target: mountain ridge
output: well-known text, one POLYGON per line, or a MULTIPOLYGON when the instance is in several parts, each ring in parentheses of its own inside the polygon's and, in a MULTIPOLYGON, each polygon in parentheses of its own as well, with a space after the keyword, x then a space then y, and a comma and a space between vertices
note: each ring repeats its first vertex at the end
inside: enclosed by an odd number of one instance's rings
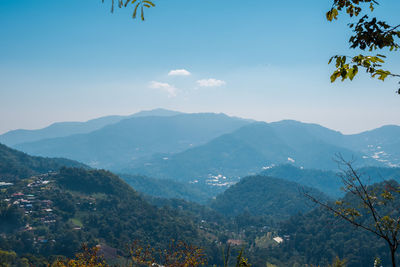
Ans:
POLYGON ((133 117, 156 116, 171 116, 181 114, 181 112, 158 108, 151 110, 137 112, 131 115, 110 115, 96 118, 81 122, 79 121, 56 122, 51 124, 50 125, 40 129, 29 130, 25 129, 18 129, 9 131, 0 135, 0 143, 10 146, 14 146, 18 144, 29 142, 33 142, 45 139, 51 138, 64 137, 75 134, 82 134, 91 132, 99 129, 107 125, 119 122, 119 121, 133 117))
POLYGON ((34 155, 72 158, 96 168, 105 168, 120 173, 145 175, 156 178, 163 178, 191 182, 220 175, 235 178, 260 172, 263 167, 291 163, 298 167, 323 169, 327 170, 338 168, 333 160, 336 154, 341 154, 346 158, 357 157, 359 166, 386 166, 393 167, 400 166, 400 126, 391 125, 353 135, 345 135, 339 132, 317 124, 288 120, 269 123, 259 122, 213 113, 182 113, 175 115, 174 111, 158 110, 163 116, 149 116, 156 111, 145 111, 133 118, 125 119, 92 132, 20 144, 13 147, 34 155))
POLYGON ((60 156, 74 159, 85 163, 95 167, 108 168, 113 170, 117 169, 117 165, 127 164, 141 157, 147 157, 157 153, 170 153, 182 151, 190 147, 204 143, 220 135, 238 128, 248 123, 247 120, 230 117, 224 114, 204 113, 182 114, 171 116, 153 116, 133 117, 105 127, 87 134, 80 134, 50 139, 45 139, 37 142, 25 143, 14 146, 15 148, 34 155, 47 156, 60 156))
MULTIPOLYGON (((270 166, 291 163, 298 167, 322 169, 326 170, 337 169, 337 164, 333 159, 335 155, 340 153, 344 158, 351 158, 355 155, 360 158, 359 165, 378 165, 382 164, 373 159, 363 158, 364 154, 325 142, 316 135, 308 134, 308 130, 303 128, 297 132, 291 129, 293 125, 285 126, 260 122, 256 122, 244 126, 233 132, 218 137, 205 144, 168 156, 163 155, 144 161, 130 169, 125 169, 124 172, 131 173, 140 173, 148 176, 190 182, 197 180, 207 182, 211 176, 221 176, 230 178, 224 182, 236 182, 239 177, 258 173, 270 166)), ((295 124, 302 126, 301 122, 295 124)))

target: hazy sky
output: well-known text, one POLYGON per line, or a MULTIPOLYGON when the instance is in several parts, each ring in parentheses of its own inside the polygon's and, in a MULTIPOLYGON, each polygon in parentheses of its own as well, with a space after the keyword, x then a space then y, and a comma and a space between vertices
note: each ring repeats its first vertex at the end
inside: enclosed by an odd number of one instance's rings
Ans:
MULTIPOLYGON (((131 8, 110 13, 111 0, 101 4, 101 0, 0 0, 0 133, 19 128, 40 128, 57 121, 82 121, 105 115, 118 114, 131 114, 144 109, 165 108, 188 112, 223 112, 227 114, 267 121, 291 119, 317 123, 347 133, 353 133, 387 124, 400 124, 400 97, 394 93, 398 86, 396 79, 382 82, 369 79, 364 73, 353 82, 331 84, 328 78, 334 67, 327 65, 328 58, 337 53, 351 55, 358 52, 347 50, 348 31, 346 27, 347 17, 341 16, 340 22, 330 23, 325 20, 325 13, 331 5, 332 0, 278 1, 254 0, 243 1, 213 0, 154 0, 158 7, 147 11, 145 23, 131 19, 131 8)), ((391 23, 399 23, 400 0, 384 0, 377 9, 376 15, 382 16, 391 23)), ((396 52, 389 60, 392 71, 400 72, 400 52, 396 52)))

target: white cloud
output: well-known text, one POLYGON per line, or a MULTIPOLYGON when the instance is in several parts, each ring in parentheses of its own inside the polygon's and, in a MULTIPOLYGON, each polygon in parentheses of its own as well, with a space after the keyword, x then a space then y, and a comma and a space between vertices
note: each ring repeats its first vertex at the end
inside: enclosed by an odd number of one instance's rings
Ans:
POLYGON ((198 80, 197 82, 198 86, 203 87, 219 87, 227 84, 226 83, 226 82, 222 80, 219 80, 211 78, 212 79, 206 79, 198 80))
POLYGON ((169 97, 175 97, 177 94, 177 90, 174 86, 167 83, 157 82, 158 81, 153 81, 149 83, 149 88, 154 89, 159 89, 164 91, 167 92, 169 97))
POLYGON ((184 69, 178 69, 176 70, 171 70, 168 74, 168 76, 188 76, 192 74, 188 71, 184 69))

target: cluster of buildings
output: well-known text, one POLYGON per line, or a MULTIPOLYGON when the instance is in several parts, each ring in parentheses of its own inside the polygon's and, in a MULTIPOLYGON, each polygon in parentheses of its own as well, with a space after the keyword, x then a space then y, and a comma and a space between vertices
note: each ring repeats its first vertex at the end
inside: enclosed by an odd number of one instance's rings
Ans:
MULTIPOLYGON (((56 222, 56 216, 53 212, 53 202, 47 199, 43 199, 40 197, 42 190, 49 190, 50 188, 49 184, 51 183, 50 176, 55 173, 48 173, 43 175, 33 176, 29 178, 29 183, 20 188, 18 192, 8 193, 9 192, 13 192, 12 183, 6 183, 8 184, 2 183, 2 187, 9 190, 3 191, 3 201, 9 204, 7 206, 16 206, 24 211, 25 215, 29 215, 33 219, 33 223, 38 223, 51 224, 56 222)), ((28 223, 23 230, 28 231, 33 230, 32 226, 28 223)))
POLYGON ((214 174, 209 174, 205 182, 208 185, 220 187, 228 187, 236 183, 237 181, 234 180, 234 178, 228 178, 225 176, 221 174, 213 175, 214 174))

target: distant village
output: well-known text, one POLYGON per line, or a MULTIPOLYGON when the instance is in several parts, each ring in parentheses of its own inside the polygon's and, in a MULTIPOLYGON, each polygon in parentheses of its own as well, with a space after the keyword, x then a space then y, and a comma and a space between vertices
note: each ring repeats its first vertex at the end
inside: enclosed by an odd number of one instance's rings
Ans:
MULTIPOLYGON (((41 193, 46 190, 52 190, 52 177, 58 173, 54 172, 49 172, 49 173, 33 176, 24 180, 29 182, 22 187, 14 188, 13 183, 0 182, 1 195, 1 200, 7 203, 8 207, 13 206, 17 206, 23 211, 25 215, 31 218, 31 224, 27 223, 20 231, 34 231, 34 225, 39 225, 43 224, 48 225, 53 224, 57 221, 57 217, 53 211, 53 202, 50 200, 41 198, 42 194, 41 193), (15 190, 19 190, 16 193, 15 190)), ((34 243, 40 242, 45 243, 49 241, 45 237, 39 236, 35 238, 34 243)))

